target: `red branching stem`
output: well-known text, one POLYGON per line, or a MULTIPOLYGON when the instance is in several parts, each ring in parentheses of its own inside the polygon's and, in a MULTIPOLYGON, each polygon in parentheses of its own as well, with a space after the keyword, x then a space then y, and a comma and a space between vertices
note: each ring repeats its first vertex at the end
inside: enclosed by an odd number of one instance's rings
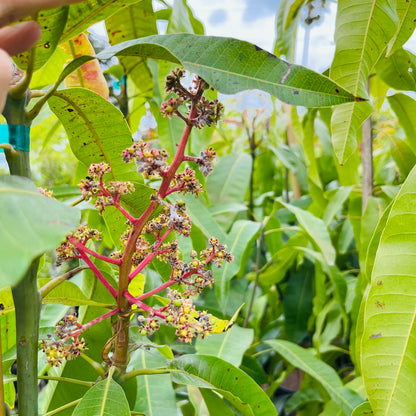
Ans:
POLYGON ((79 330, 65 337, 65 340, 71 338, 75 338, 77 337, 83 332, 94 325, 105 320, 106 319, 116 314, 120 311, 119 308, 115 308, 115 309, 107 313, 100 316, 85 324, 79 326, 79 330))
POLYGON ((195 162, 197 161, 197 157, 188 156, 184 156, 183 159, 183 161, 190 161, 195 162))
POLYGON ((150 313, 152 315, 157 316, 163 319, 167 318, 166 317, 165 315, 156 310, 133 297, 131 294, 126 291, 124 294, 125 296, 128 300, 130 304, 135 304, 141 309, 145 311, 150 313))
POLYGON ((189 123, 188 119, 184 116, 178 111, 175 111, 175 114, 184 121, 188 124, 189 123))
POLYGON ((93 256, 94 257, 103 261, 117 265, 121 263, 121 259, 115 259, 105 256, 102 255, 94 251, 89 249, 83 244, 79 242, 72 237, 67 238, 71 243, 73 245, 80 251, 82 251, 93 256))
POLYGON ((138 222, 137 221, 137 219, 129 214, 120 204, 119 201, 114 201, 114 205, 128 220, 132 223, 138 222))
POLYGON ((171 193, 178 192, 182 191, 184 187, 183 183, 182 185, 178 186, 179 187, 170 188, 167 190, 165 196, 167 196, 171 194, 171 193))
POLYGON ((81 257, 87 264, 96 276, 102 283, 111 294, 114 298, 117 298, 117 292, 110 284, 101 273, 95 265, 91 260, 85 253, 83 249, 79 249, 79 252, 81 257))
POLYGON ((154 295, 171 286, 176 283, 174 279, 171 278, 170 280, 164 283, 156 288, 137 297, 131 297, 130 300, 133 299, 135 300, 133 301, 140 301, 154 295))
MULTIPOLYGON (((129 281, 130 281, 142 271, 146 265, 150 263, 153 259, 153 258, 159 254, 161 254, 162 253, 157 251, 155 252, 149 253, 145 258, 136 268, 129 276, 129 281)), ((160 247, 162 243, 168 236, 171 232, 173 230, 169 229, 158 239, 158 242, 156 246, 156 250, 160 247)))

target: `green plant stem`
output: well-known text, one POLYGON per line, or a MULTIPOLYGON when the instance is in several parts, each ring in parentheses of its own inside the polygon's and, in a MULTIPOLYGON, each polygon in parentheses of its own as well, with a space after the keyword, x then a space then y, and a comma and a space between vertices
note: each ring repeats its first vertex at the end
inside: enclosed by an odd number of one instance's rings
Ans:
POLYGON ((138 369, 128 373, 125 374, 119 379, 123 382, 127 381, 128 379, 142 375, 149 375, 164 374, 168 374, 176 372, 181 372, 181 370, 165 368, 155 368, 151 369, 138 369))
MULTIPOLYGON (((119 280, 117 300, 117 304, 120 311, 117 322, 115 326, 116 340, 114 353, 112 359, 113 364, 124 374, 127 365, 129 338, 129 329, 131 309, 129 301, 125 296, 130 280, 130 274, 132 266, 132 259, 136 249, 136 243, 145 225, 158 208, 159 202, 156 200, 151 202, 139 219, 133 222, 133 229, 127 242, 126 247, 121 260, 121 264, 119 268, 119 280)), ((169 169, 163 177, 161 185, 156 195, 162 199, 166 197, 171 182, 175 175, 177 170, 184 159, 186 146, 193 126, 191 122, 197 115, 197 105, 204 91, 199 87, 197 92, 194 97, 189 114, 188 121, 183 131, 175 156, 169 169)))
MULTIPOLYGON (((38 379, 45 380, 57 381, 62 382, 66 382, 79 385, 86 387, 91 387, 95 383, 76 379, 64 377, 44 376, 38 376, 38 379)), ((20 405, 19 408, 20 410, 20 405)))
POLYGON ((45 413, 45 415, 43 416, 51 416, 61 412, 62 411, 72 407, 78 404, 82 399, 83 398, 81 398, 66 404, 49 412, 45 413))
POLYGON ((101 365, 101 364, 91 358, 87 355, 83 353, 81 353, 80 356, 82 358, 99 374, 101 378, 104 378, 106 373, 104 368, 101 365))
POLYGON ((255 295, 259 280, 259 277, 261 265, 262 239, 263 241, 263 226, 261 229, 260 235, 257 241, 256 264, 255 279, 253 287, 249 305, 246 314, 243 327, 245 328, 248 326, 249 320, 254 302, 255 295))
POLYGON ((39 294, 42 299, 45 297, 54 289, 60 284, 70 278, 79 273, 79 272, 89 268, 86 266, 80 266, 78 267, 73 269, 62 275, 55 278, 42 287, 39 291, 39 294))
POLYGON ((17 343, 16 347, 17 359, 17 388, 19 400, 19 416, 37 416, 38 387, 37 374, 38 339, 39 331, 40 309, 41 304, 39 294, 37 290, 37 274, 39 262, 39 257, 32 262, 32 264, 24 277, 12 290, 13 298, 15 306, 16 322, 16 339, 17 343))

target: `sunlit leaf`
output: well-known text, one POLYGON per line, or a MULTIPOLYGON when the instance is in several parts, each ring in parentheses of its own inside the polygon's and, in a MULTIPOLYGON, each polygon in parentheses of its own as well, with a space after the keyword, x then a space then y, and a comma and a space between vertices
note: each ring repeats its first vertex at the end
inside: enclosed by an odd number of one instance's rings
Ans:
MULTIPOLYGON (((396 25, 398 21, 394 2, 388 0, 380 1, 376 0, 361 2, 354 2, 350 0, 340 0, 338 4, 335 37, 336 49, 329 76, 355 96, 367 97, 366 84, 370 72, 381 56, 386 53, 387 44, 394 35, 396 25)), ((354 152, 357 146, 357 135, 361 125, 371 112, 371 106, 367 103, 352 103, 335 109, 332 119, 333 142, 336 155, 342 165, 354 152)))
POLYGON ((303 67, 289 64, 270 54, 258 47, 247 42, 229 38, 201 36, 186 34, 171 34, 169 35, 152 36, 132 41, 128 41, 109 48, 96 56, 100 59, 108 59, 114 56, 144 56, 156 59, 165 59, 182 65, 191 72, 197 74, 203 78, 219 92, 230 94, 249 89, 260 89, 270 93, 282 100, 291 104, 307 106, 328 106, 353 101, 355 97, 327 78, 303 67), (214 61, 211 56, 217 56, 214 61))
POLYGON ((416 170, 413 168, 394 201, 379 242, 372 273, 370 290, 366 300, 364 316, 364 330, 361 347, 362 361, 362 371, 367 394, 375 415, 413 415, 416 408, 416 398, 413 392, 413 382, 416 369, 416 308, 415 304, 416 294, 416 263, 415 259, 416 241, 414 229, 416 222, 416 170))

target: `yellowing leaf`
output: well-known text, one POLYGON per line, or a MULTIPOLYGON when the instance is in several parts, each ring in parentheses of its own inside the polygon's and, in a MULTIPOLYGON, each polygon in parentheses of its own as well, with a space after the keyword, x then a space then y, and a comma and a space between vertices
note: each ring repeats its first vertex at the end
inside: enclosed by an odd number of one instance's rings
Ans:
MULTIPOLYGON (((109 91, 107 82, 100 68, 98 60, 95 59, 85 63, 76 71, 65 78, 64 83, 67 88, 76 87, 82 87, 95 92, 108 100, 109 96, 109 91)), ((85 55, 94 55, 95 52, 87 37, 83 32, 69 41, 61 45, 65 52, 72 55, 75 58, 85 55)))
POLYGON ((213 326, 213 331, 210 332, 212 333, 221 333, 226 332, 231 329, 235 322, 237 318, 240 311, 244 305, 244 302, 237 310, 234 314, 230 320, 223 320, 212 316, 210 321, 213 326))

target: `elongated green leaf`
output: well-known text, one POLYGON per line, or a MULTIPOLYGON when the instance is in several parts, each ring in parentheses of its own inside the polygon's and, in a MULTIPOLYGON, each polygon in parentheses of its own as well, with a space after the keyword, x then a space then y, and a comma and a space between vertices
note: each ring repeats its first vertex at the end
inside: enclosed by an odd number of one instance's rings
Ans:
POLYGON ((329 265, 334 265, 335 261, 336 253, 331 241, 328 231, 323 221, 307 211, 301 209, 292 205, 279 201, 282 205, 294 214, 302 227, 315 245, 319 248, 325 259, 329 265))
POLYGON ((206 185, 211 204, 215 204, 231 202, 240 203, 244 201, 245 195, 249 184, 252 164, 252 159, 247 153, 241 153, 237 155, 230 154, 223 158, 216 164, 213 172, 207 178, 206 185))
POLYGON ((391 143, 391 150, 392 156, 395 161, 398 168, 403 178, 407 177, 410 172, 416 163, 416 156, 415 154, 405 140, 402 140, 394 136, 389 135, 389 139, 391 143))
POLYGON ((397 116, 400 124, 403 128, 405 132, 410 146, 414 153, 416 153, 416 121, 413 115, 416 110, 416 101, 412 98, 405 94, 400 93, 387 97, 390 105, 397 116))
POLYGON ((212 355, 222 359, 238 367, 240 366, 244 353, 250 346, 253 340, 254 334, 253 329, 244 328, 234 325, 230 330, 220 334, 213 334, 203 339, 198 338, 195 345, 196 350, 199 355, 212 355))
POLYGON ((62 43, 69 40, 80 33, 84 31, 93 24, 104 20, 118 11, 123 8, 140 2, 142 0, 85 0, 77 4, 74 4, 69 7, 68 19, 63 33, 59 42, 62 43))
POLYGON ((372 273, 370 290, 365 304, 364 321, 364 332, 362 338, 362 371, 367 394, 375 416, 399 414, 405 416, 413 416, 416 409, 416 400, 413 387, 416 370, 416 282, 416 234, 413 229, 416 224, 416 170, 413 169, 395 199, 380 239, 372 273))
POLYGON ((67 206, 51 198, 48 198, 41 194, 34 184, 29 180, 13 176, 2 176, 0 180, 0 204, 1 208, 0 223, 1 236, 0 243, 0 289, 10 286, 14 286, 23 276, 33 260, 44 252, 55 248, 63 239, 66 234, 75 229, 79 222, 79 210, 67 206))
POLYGON ((331 199, 324 213, 323 220, 324 223, 327 227, 330 226, 335 216, 341 209, 343 205, 347 199, 353 188, 354 187, 340 187, 331 199))
POLYGON ((260 89, 270 93, 283 101, 296 105, 302 105, 307 107, 336 105, 354 100, 354 96, 337 85, 324 76, 316 73, 303 67, 289 64, 270 54, 258 47, 247 42, 229 38, 201 36, 189 34, 171 34, 167 35, 152 36, 119 44, 108 49, 97 55, 98 59, 108 59, 114 56, 144 56, 156 59, 165 59, 182 65, 191 72, 199 75, 220 92, 229 94, 234 93, 247 89, 260 89))
POLYGON ((34 20, 39 24, 42 29, 42 35, 34 48, 30 51, 22 52, 13 59, 19 67, 24 70, 28 68, 30 60, 34 71, 40 69, 49 59, 51 57, 57 46, 68 16, 68 7, 61 7, 55 9, 42 11, 33 16, 29 16, 24 20, 34 20))
MULTIPOLYGON (((352 93, 363 97, 367 97, 366 84, 370 72, 379 59, 386 51, 387 44, 393 36, 398 22, 394 1, 388 0, 370 0, 362 2, 352 2, 348 0, 340 0, 338 4, 335 36, 336 50, 329 76, 352 93)), ((333 142, 336 155, 342 165, 354 152, 357 146, 357 134, 360 126, 372 111, 368 103, 352 103, 335 109, 333 114, 332 121, 333 142)))
POLYGON ((130 410, 128 402, 122 387, 109 376, 106 380, 101 381, 92 387, 85 395, 75 409, 72 415, 75 416, 112 416, 116 415, 121 416, 130 416, 130 410))
POLYGON ((416 4, 414 1, 402 0, 396 0, 397 2, 396 8, 399 19, 399 23, 396 29, 396 33, 391 40, 387 51, 389 55, 393 53, 403 45, 411 36, 415 29, 416 8, 416 4))
MULTIPOLYGON (((169 374, 156 374, 154 375, 142 375, 137 377, 137 398, 134 410, 136 411, 143 412, 147 415, 161 416, 164 415, 176 414, 177 410, 176 408, 175 395, 169 374)), ((142 350, 137 350, 131 354, 131 359, 128 370, 139 369, 149 369, 166 366, 166 360, 157 353, 149 352, 142 350)))
POLYGON ((229 363, 213 356, 193 355, 185 355, 172 361, 168 367, 181 371, 172 373, 172 378, 176 383, 194 385, 198 387, 213 389, 219 392, 234 406, 244 415, 259 416, 269 416, 278 415, 271 401, 262 389, 251 378, 242 371, 229 363))
POLYGON ((325 389, 331 397, 341 408, 345 414, 349 416, 355 407, 363 401, 357 394, 344 386, 334 369, 324 362, 316 358, 310 351, 290 342, 282 340, 271 340, 265 342, 286 360, 295 367, 304 371, 319 382, 325 389))
POLYGON ((222 308, 224 309, 227 299, 229 290, 228 287, 229 282, 239 271, 243 266, 244 253, 252 248, 251 244, 260 228, 260 224, 249 221, 240 220, 235 222, 225 241, 227 246, 227 250, 231 252, 234 257, 234 261, 230 263, 224 262, 222 267, 218 269, 216 267, 213 271, 216 293, 222 308))

